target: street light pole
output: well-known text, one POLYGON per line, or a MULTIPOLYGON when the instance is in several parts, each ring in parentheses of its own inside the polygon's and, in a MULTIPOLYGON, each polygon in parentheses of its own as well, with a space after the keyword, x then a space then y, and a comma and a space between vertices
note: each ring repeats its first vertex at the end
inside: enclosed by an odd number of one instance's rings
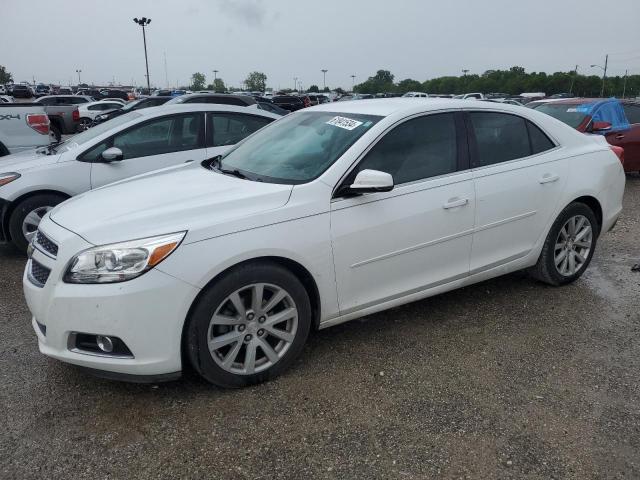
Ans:
POLYGON ((574 70, 574 74, 572 77, 572 81, 571 81, 569 93, 571 94, 573 93, 573 89, 576 77, 577 77, 577 73, 579 65, 576 65, 574 70))
POLYGON ((604 96, 605 82, 608 63, 608 53, 605 57, 605 63, 604 67, 599 65, 593 64, 591 65, 592 69, 593 67, 597 67, 603 70, 602 83, 600 97, 603 98, 604 96))
POLYGON ((75 70, 78 75, 78 85, 82 84, 81 83, 81 79, 80 75, 82 71, 81 69, 77 69, 75 70))
POLYGON ((298 78, 299 77, 294 77, 294 91, 297 90, 298 78))
POLYGON ((323 91, 326 90, 326 73, 329 71, 326 69, 322 69, 323 77, 323 91))
POLYGON ((355 85, 355 81, 356 75, 351 75, 352 81, 352 92, 353 92, 355 85))
POLYGON ((625 98, 626 90, 627 78, 628 74, 628 70, 625 70, 625 74, 624 78, 623 89, 622 97, 623 99, 625 98))
POLYGON ((142 27, 145 58, 147 86, 150 94, 150 82, 148 64, 147 48, 146 43, 146 38, 145 27, 150 24, 151 20, 150 18, 143 17, 140 19, 134 17, 133 21, 142 27))
POLYGON ((214 85, 216 80, 217 80, 217 76, 218 70, 213 70, 214 76, 214 85))

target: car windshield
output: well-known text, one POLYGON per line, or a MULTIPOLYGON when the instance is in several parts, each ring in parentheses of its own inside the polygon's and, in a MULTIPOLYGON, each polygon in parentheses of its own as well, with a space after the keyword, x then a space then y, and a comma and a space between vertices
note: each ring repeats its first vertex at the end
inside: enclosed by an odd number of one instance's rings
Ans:
POLYGON ((228 153, 220 162, 220 168, 225 171, 236 171, 251 180, 290 184, 305 183, 319 176, 343 154, 349 147, 382 118, 377 116, 326 112, 305 112, 286 117, 266 127, 250 137, 228 153))
POLYGON ((141 114, 137 112, 131 112, 117 117, 99 124, 78 134, 71 137, 54 148, 56 152, 60 153, 72 150, 106 132, 141 116, 141 114))
POLYGON ((536 110, 545 113, 553 117, 574 128, 576 128, 584 121, 588 114, 589 109, 588 107, 574 104, 559 104, 545 103, 533 108, 536 110))

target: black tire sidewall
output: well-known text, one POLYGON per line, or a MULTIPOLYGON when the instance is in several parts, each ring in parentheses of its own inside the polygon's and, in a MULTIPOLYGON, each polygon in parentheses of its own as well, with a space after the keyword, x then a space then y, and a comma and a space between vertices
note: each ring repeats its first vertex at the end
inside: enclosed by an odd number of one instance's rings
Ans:
POLYGON ((545 257, 543 260, 546 264, 546 269, 549 274, 557 285, 567 284, 572 282, 579 278, 587 269, 593 257, 596 248, 599 231, 598 223, 594 213, 588 206, 582 203, 572 203, 563 210, 557 218, 550 230, 546 240, 545 257), (591 224, 593 233, 592 238, 592 246, 586 260, 580 269, 574 274, 570 276, 564 276, 559 273, 555 264, 555 244, 559 234, 560 230, 569 219, 578 215, 585 216, 591 224))
POLYGON ((56 140, 56 142, 59 142, 61 139, 61 132, 59 128, 55 125, 51 124, 50 127, 51 132, 54 136, 56 140))
POLYGON ((28 246, 28 242, 22 232, 22 225, 25 218, 30 212, 40 207, 49 206, 53 207, 66 200, 63 196, 52 194, 39 194, 28 198, 20 202, 12 211, 9 221, 9 231, 13 245, 21 251, 26 252, 28 246))
POLYGON ((276 263, 258 263, 244 265, 232 270, 206 288, 198 300, 192 311, 185 330, 185 345, 191 365, 206 380, 218 386, 228 388, 237 388, 266 381, 285 371, 302 352, 311 327, 312 319, 311 307, 308 295, 303 285, 293 273, 276 263), (226 297, 243 286, 261 282, 276 285, 286 290, 292 297, 298 310, 298 326, 295 339, 282 359, 269 369, 252 375, 241 375, 228 372, 216 364, 208 349, 207 338, 209 323, 214 311, 226 297))

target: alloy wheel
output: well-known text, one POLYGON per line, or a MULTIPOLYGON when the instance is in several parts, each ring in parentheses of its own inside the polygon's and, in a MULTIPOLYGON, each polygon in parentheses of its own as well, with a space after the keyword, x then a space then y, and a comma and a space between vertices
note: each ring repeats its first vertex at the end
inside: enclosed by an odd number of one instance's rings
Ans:
POLYGON ((50 211, 54 207, 50 206, 42 206, 33 210, 27 214, 23 221, 22 226, 22 232, 27 242, 30 242, 32 238, 35 234, 42 219, 45 214, 50 211))
POLYGON ((554 251, 554 263, 558 272, 562 275, 568 277, 577 273, 585 263, 589 257, 593 243, 593 229, 589 220, 584 215, 577 215, 568 219, 561 229, 556 240, 554 251))
POLYGON ((207 336, 209 352, 216 363, 224 370, 235 374, 250 375, 269 369, 283 357, 294 341, 298 327, 298 309, 291 295, 283 288, 267 283, 257 283, 240 288, 224 299, 216 309, 210 321, 207 336))

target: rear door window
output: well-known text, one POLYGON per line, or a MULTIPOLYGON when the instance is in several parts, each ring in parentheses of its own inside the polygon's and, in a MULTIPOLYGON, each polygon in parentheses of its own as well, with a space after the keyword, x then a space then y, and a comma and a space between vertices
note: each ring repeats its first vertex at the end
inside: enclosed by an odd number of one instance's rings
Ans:
POLYGON ((476 141, 477 151, 476 167, 486 166, 526 157, 531 155, 531 150, 526 122, 523 118, 515 115, 491 112, 470 112, 469 116, 472 129, 476 141))

